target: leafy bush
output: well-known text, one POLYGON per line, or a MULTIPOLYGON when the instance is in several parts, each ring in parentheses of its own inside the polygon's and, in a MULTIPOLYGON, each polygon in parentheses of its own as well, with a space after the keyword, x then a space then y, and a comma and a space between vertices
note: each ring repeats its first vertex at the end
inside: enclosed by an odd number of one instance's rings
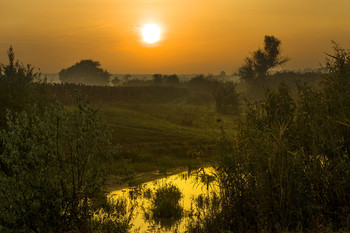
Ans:
POLYGON ((189 232, 261 232, 349 230, 350 226, 350 144, 349 140, 350 136, 349 118, 350 110, 350 60, 349 53, 336 45, 334 54, 327 65, 327 72, 322 82, 320 89, 312 88, 306 85, 300 86, 297 100, 292 99, 288 90, 285 85, 281 85, 277 91, 270 91, 266 93, 264 101, 248 104, 245 114, 245 118, 239 126, 233 141, 223 140, 221 144, 218 172, 220 187, 219 203, 218 207, 220 211, 205 216, 190 226, 189 232), (215 225, 216 229, 210 228, 215 225))
POLYGON ((215 99, 216 107, 217 112, 221 113, 230 114, 238 114, 240 110, 239 111, 240 105, 240 100, 239 96, 240 96, 236 89, 236 84, 232 82, 226 82, 215 80, 216 81, 211 81, 210 88, 210 92, 214 98, 215 99))
POLYGON ((98 111, 92 108, 83 101, 79 101, 77 107, 70 111, 57 104, 47 106, 42 114, 35 110, 30 115, 24 112, 17 114, 7 113, 8 125, 6 130, 1 130, 0 139, 3 150, 0 156, 0 160, 2 164, 0 178, 0 225, 6 232, 59 232, 76 231, 87 232, 92 227, 94 210, 94 201, 99 193, 105 178, 104 164, 110 159, 111 148, 109 140, 111 135, 102 124, 98 111))
POLYGON ((39 107, 45 106, 45 105, 49 100, 46 86, 44 81, 40 80, 41 74, 34 71, 34 68, 29 65, 25 66, 19 63, 19 61, 15 61, 15 55, 12 47, 10 47, 8 51, 9 65, 0 64, 0 129, 5 127, 6 123, 6 114, 7 110, 11 110, 13 112, 20 112, 24 110, 30 112, 32 108, 31 107, 35 104, 39 107))

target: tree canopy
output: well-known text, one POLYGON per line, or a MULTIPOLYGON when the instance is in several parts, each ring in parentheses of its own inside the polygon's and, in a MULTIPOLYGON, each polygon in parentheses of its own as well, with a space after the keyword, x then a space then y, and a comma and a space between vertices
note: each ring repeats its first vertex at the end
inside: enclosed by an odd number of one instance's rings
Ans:
POLYGON ((59 73, 59 77, 61 81, 61 82, 68 83, 82 83, 88 85, 107 85, 109 82, 110 76, 111 76, 107 71, 100 68, 100 64, 98 61, 88 60, 81 60, 81 61, 70 67, 66 69, 62 69, 59 73))
POLYGON ((243 79, 247 80, 251 80, 258 79, 266 77, 269 69, 279 66, 283 64, 289 60, 289 58, 280 56, 280 49, 281 41, 275 37, 266 35, 264 39, 264 49, 260 48, 254 52, 253 52, 252 56, 245 59, 245 63, 239 70, 239 74, 243 79))

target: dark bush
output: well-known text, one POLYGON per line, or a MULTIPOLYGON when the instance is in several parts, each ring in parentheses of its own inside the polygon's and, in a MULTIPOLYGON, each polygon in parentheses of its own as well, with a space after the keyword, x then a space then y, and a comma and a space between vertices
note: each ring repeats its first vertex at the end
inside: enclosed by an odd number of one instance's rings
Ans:
POLYGON ((216 105, 216 108, 217 112, 227 114, 238 114, 240 110, 240 95, 237 91, 236 86, 236 84, 232 82, 226 82, 215 80, 210 82, 210 92, 213 97, 214 97, 216 105))
POLYGON ((10 47, 8 51, 9 64, 5 65, 1 64, 0 67, 0 129, 5 127, 6 123, 6 114, 7 110, 11 110, 13 112, 18 112, 25 111, 30 112, 33 105, 37 105, 39 108, 46 105, 49 101, 47 86, 46 87, 45 81, 40 79, 41 74, 34 71, 34 68, 29 65, 25 66, 19 63, 19 61, 15 61, 15 55, 12 47, 10 47))
POLYGON ((9 112, 7 116, 8 123, 7 130, 1 130, 0 139, 3 150, 0 156, 1 163, 6 170, 2 169, 0 176, 0 230, 8 232, 65 232, 72 231, 89 232, 95 224, 93 216, 95 212, 94 203, 99 194, 106 175, 104 166, 111 157, 110 134, 101 122, 99 112, 82 101, 76 107, 70 111, 59 105, 52 105, 45 107, 44 112, 40 114, 34 109, 30 115, 23 113, 13 115, 9 112))
POLYGON ((269 91, 262 102, 249 103, 244 114, 245 118, 240 124, 233 140, 223 139, 220 144, 218 173, 220 186, 220 199, 218 207, 219 211, 207 215, 198 222, 193 222, 189 227, 189 232, 214 232, 210 226, 215 226, 215 232, 259 232, 310 231, 348 231, 350 227, 350 141, 350 126, 349 122, 350 108, 350 60, 349 53, 335 45, 335 51, 327 65, 327 72, 324 76, 320 90, 306 85, 299 86, 298 98, 294 101, 285 85, 280 86, 276 91, 269 91))
POLYGON ((165 84, 170 85, 177 85, 181 82, 180 81, 177 75, 175 74, 171 75, 166 75, 163 77, 165 84))
POLYGON ((110 80, 109 80, 111 75, 106 71, 100 68, 100 63, 96 61, 88 60, 81 60, 81 61, 70 67, 66 69, 62 69, 59 73, 59 79, 60 79, 62 83, 77 83, 77 84, 81 83, 87 85, 106 85, 108 84, 110 80))

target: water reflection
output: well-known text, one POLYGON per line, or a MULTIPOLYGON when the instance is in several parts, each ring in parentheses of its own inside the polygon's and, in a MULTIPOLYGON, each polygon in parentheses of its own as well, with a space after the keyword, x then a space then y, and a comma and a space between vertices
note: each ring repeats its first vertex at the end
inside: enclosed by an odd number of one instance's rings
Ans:
POLYGON ((215 173, 213 168, 204 168, 190 172, 186 172, 149 182, 130 188, 114 191, 109 194, 109 197, 115 200, 119 198, 126 198, 134 204, 138 203, 134 210, 134 216, 132 232, 183 232, 185 229, 185 223, 191 213, 193 213, 193 208, 198 208, 191 202, 196 199, 208 197, 212 193, 216 193, 215 173))

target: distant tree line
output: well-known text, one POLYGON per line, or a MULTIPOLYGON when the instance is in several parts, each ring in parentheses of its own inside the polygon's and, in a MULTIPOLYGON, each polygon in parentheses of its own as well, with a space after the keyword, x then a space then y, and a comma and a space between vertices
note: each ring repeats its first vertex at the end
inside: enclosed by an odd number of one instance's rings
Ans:
POLYGON ((159 85, 161 84, 172 85, 176 85, 180 83, 180 81, 177 75, 176 74, 170 75, 154 74, 153 77, 153 81, 152 79, 153 84, 159 85))
POLYGON ((129 102, 146 103, 164 103, 180 98, 182 98, 187 95, 187 91, 185 88, 169 86, 120 86, 116 87, 108 86, 88 86, 81 84, 49 84, 48 88, 51 94, 60 101, 65 104, 69 104, 72 103, 72 97, 77 93, 83 96, 88 98, 91 102, 100 104, 107 103, 129 102))

